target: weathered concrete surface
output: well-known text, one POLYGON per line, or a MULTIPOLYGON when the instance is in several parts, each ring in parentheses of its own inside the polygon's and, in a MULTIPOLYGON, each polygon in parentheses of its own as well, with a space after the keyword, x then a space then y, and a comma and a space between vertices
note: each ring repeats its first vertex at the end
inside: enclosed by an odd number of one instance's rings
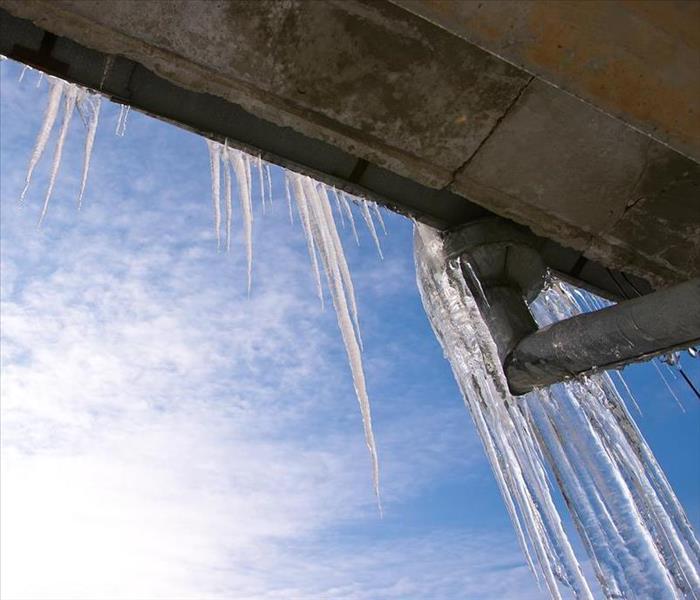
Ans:
POLYGON ((307 0, 122 2, 91 0, 0 0, 0 7, 43 28, 99 51, 123 55, 183 88, 219 96, 264 119, 329 143, 359 158, 436 189, 447 188, 480 205, 523 224, 608 266, 634 273, 660 286, 700 275, 700 206, 697 163, 666 147, 615 118, 433 24, 388 2, 365 0, 316 2, 307 0))
POLYGON ((466 157, 475 150, 530 76, 443 31, 435 37, 432 25, 389 4, 370 2, 227 1, 111 2, 96 0, 2 1, 2 5, 15 15, 28 17, 46 29, 102 51, 125 55, 182 86, 219 95, 269 120, 333 142, 362 157, 434 187, 443 187, 466 157))
POLYGON ((671 281, 689 279, 700 267, 700 173, 697 164, 608 116, 541 81, 534 80, 472 160, 457 175, 451 189, 526 224, 537 233, 552 238, 566 238, 570 245, 603 262, 616 267, 633 264, 641 271, 655 271, 659 279, 671 281))
POLYGON ((396 4, 497 55, 619 118, 698 161, 700 154, 700 2, 686 0, 635 0, 631 1, 607 0, 527 0, 390 0, 396 4))

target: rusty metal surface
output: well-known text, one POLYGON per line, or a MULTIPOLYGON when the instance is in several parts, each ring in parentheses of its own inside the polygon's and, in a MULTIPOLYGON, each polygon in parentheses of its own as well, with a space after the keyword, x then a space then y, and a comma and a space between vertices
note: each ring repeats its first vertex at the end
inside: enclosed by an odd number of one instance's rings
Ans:
POLYGON ((700 162, 700 2, 684 1, 532 0, 528 1, 424 0, 390 0, 396 4, 426 19, 567 91, 626 122, 695 160, 700 162))

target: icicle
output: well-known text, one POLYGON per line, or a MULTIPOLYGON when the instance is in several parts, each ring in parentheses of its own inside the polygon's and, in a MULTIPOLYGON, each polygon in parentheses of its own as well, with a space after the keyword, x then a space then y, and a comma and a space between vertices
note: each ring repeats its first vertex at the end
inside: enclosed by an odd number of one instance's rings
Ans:
POLYGON ((291 178, 298 211, 307 244, 307 248, 312 265, 318 295, 322 309, 324 306, 324 301, 317 255, 316 250, 316 242, 312 230, 309 212, 301 177, 288 171, 287 176, 291 178))
POLYGON ((379 221, 381 227, 385 236, 388 234, 380 209, 376 202, 372 202, 371 204, 374 211, 379 221))
POLYGON ((50 175, 49 184, 39 222, 39 226, 41 226, 45 217, 60 165, 65 140, 75 107, 76 99, 76 88, 72 86, 66 86, 64 98, 64 112, 62 124, 58 139, 56 145, 51 173, 50 175))
POLYGON ((350 222, 352 231, 357 245, 359 246, 359 239, 354 219, 350 205, 345 195, 341 191, 340 196, 341 202, 348 218, 350 222))
POLYGON ((366 224, 376 245, 379 255, 383 260, 383 256, 380 244, 371 214, 369 211, 368 204, 366 200, 361 201, 362 214, 366 224))
POLYGON ((65 84, 60 79, 51 78, 48 104, 44 115, 44 119, 33 150, 25 180, 25 185, 20 197, 20 202, 24 199, 29 187, 33 172, 44 151, 57 116, 65 84))
POLYGON ((338 193, 335 187, 333 187, 332 190, 335 201, 337 211, 341 221, 341 226, 344 230, 345 226, 345 221, 338 193))
POLYGON ((290 223, 293 224, 294 222, 292 204, 290 188, 289 182, 289 178, 285 173, 285 188, 287 201, 288 205, 289 217, 290 223))
POLYGON ((371 413, 362 364, 361 351, 350 314, 348 299, 349 290, 345 290, 341 264, 346 260, 342 256, 342 248, 335 241, 338 237, 330 206, 315 190, 315 184, 307 178, 294 174, 294 180, 297 202, 306 209, 299 212, 307 212, 311 223, 312 234, 320 251, 339 326, 348 357, 356 393, 362 416, 366 442, 372 462, 374 488, 380 512, 382 511, 379 490, 379 473, 377 452, 372 428, 371 413))
MULTIPOLYGON (((353 322, 358 342, 362 350, 363 346, 360 330, 358 313, 353 285, 349 269, 344 253, 343 247, 334 222, 329 230, 342 280, 350 308, 353 322)), ((330 211, 330 202, 325 185, 320 184, 312 191, 320 195, 319 201, 330 211)), ((312 181, 308 178, 307 181, 312 181)))
POLYGON ((270 208, 272 208, 273 198, 272 189, 272 185, 269 165, 265 164, 265 171, 267 179, 268 195, 269 202, 270 204, 270 208))
POLYGON ((261 199, 262 209, 264 215, 266 211, 265 192, 264 185, 263 165, 262 160, 260 155, 258 155, 257 160, 257 166, 259 178, 259 191, 261 199))
POLYGON ((669 392, 676 402, 682 412, 685 414, 686 410, 681 401, 671 386, 667 379, 658 365, 656 359, 652 359, 651 361, 665 385, 669 392))
POLYGON ((249 295, 252 287, 252 265, 253 257, 252 234, 253 219, 251 195, 250 168, 250 161, 246 159, 244 154, 239 151, 233 150, 229 150, 229 156, 239 187, 239 196, 241 201, 243 225, 246 248, 247 270, 247 289, 249 295))
POLYGON ((80 190, 77 203, 79 211, 82 206, 82 201, 87 181, 93 147, 97 129, 101 104, 101 98, 95 95, 92 99, 87 94, 83 104, 89 104, 92 110, 88 121, 85 145, 83 166, 80 190))
POLYGON ((623 388, 626 392, 632 403, 641 417, 643 414, 641 409, 629 387, 623 375, 620 371, 616 370, 614 372, 617 376, 623 388))
POLYGON ((221 244, 221 224, 220 191, 220 167, 221 145, 215 141, 206 139, 209 151, 212 192, 212 201, 214 212, 214 224, 217 242, 217 250, 220 250, 221 244))
MULTIPOLYGON (((245 169, 248 192, 251 199, 251 207, 252 205, 252 166, 253 158, 252 156, 242 152, 239 153, 245 165, 245 169)), ((261 189, 261 195, 263 192, 261 189)))
POLYGON ((481 282, 476 273, 469 259, 463 261, 461 257, 458 260, 461 266, 463 266, 466 270, 472 283, 476 288, 480 298, 486 307, 490 307, 490 304, 482 286, 481 282))
POLYGON ((224 168, 225 201, 226 205, 226 251, 230 253, 231 237, 232 215, 233 211, 232 194, 231 168, 229 156, 229 150, 226 139, 223 151, 222 157, 224 168))
POLYGON ((120 113, 118 118, 117 125, 115 130, 115 134, 120 137, 124 136, 126 129, 127 119, 130 109, 130 105, 120 105, 120 113))
POLYGON ((18 81, 20 84, 23 80, 27 71, 29 70, 33 70, 28 65, 24 65, 23 69, 22 70, 18 79, 18 81))
POLYGON ((41 84, 43 81, 45 76, 44 72, 40 72, 40 74, 37 80, 36 86, 35 86, 37 89, 40 88, 41 84))
MULTIPOLYGON (((593 597, 558 515, 545 474, 545 460, 555 475, 606 598, 698 598, 700 549, 686 516, 607 372, 541 389, 521 397, 510 396, 495 345, 466 279, 471 275, 455 261, 447 261, 439 234, 420 224, 416 228, 416 265, 420 291, 429 319, 451 365, 487 453, 528 564, 535 556, 551 598, 561 598, 558 582, 571 588, 578 599, 593 597)), ((557 281, 551 282, 530 307, 540 327, 605 304, 557 281)))

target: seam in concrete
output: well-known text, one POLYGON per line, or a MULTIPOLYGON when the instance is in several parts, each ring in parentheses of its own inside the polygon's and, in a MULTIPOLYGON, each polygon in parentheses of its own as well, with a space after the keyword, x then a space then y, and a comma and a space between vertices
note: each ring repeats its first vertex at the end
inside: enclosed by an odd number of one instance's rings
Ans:
MULTIPOLYGON (((641 134, 651 139, 689 159, 697 163, 699 158, 681 144, 666 140, 657 133, 659 127, 655 126, 652 130, 622 117, 611 110, 604 108, 592 100, 557 83, 551 78, 542 73, 537 73, 535 69, 526 65, 522 62, 512 59, 465 35, 461 35, 435 18, 412 10, 400 0, 387 0, 404 10, 414 14, 435 26, 442 29, 508 64, 522 71, 572 97, 588 105, 597 111, 623 124, 641 134)), ((502 46, 505 50, 516 42, 502 46)))
POLYGON ((644 152, 644 163, 639 175, 633 186, 628 200, 626 204, 622 215, 617 219, 613 225, 613 227, 621 221, 630 209, 631 209, 643 199, 638 197, 637 191, 647 172, 651 161, 651 147, 654 141, 654 140, 650 138, 644 152))
POLYGON ((457 177, 464 171, 486 143, 499 127, 501 123, 507 116, 522 96, 530 84, 536 78, 530 75, 530 78, 524 83, 515 96, 503 112, 495 121, 488 133, 480 142, 472 154, 458 167, 453 171, 448 182, 442 189, 449 190, 454 183, 457 177))

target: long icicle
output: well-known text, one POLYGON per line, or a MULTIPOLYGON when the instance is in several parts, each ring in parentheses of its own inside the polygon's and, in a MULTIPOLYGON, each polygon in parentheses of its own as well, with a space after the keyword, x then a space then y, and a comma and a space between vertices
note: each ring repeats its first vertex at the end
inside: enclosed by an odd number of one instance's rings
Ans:
POLYGON ((376 202, 372 202, 371 204, 374 212, 375 213, 377 217, 384 234, 384 236, 388 234, 383 217, 381 213, 381 211, 377 203, 376 202))
POLYGON ((345 226, 345 220, 342 207, 341 206, 339 195, 335 187, 332 187, 332 193, 333 193, 337 211, 340 217, 341 222, 341 226, 344 230, 345 226))
MULTIPOLYGON (((379 488, 379 472, 377 451, 372 428, 371 412, 362 363, 361 352, 350 315, 347 297, 340 268, 341 260, 333 239, 337 235, 330 205, 321 199, 320 195, 311 193, 307 195, 303 195, 298 199, 302 203, 308 203, 313 230, 319 246, 339 326, 348 357, 356 393, 362 416, 366 443, 371 457, 373 473, 373 485, 380 513, 382 512, 379 488)), ((296 175, 300 180, 303 176, 296 175)))
POLYGON ((101 105, 101 97, 95 95, 91 98, 87 95, 85 102, 89 104, 92 108, 87 130, 84 153, 84 158, 80 190, 77 203, 79 211, 82 206, 82 202, 89 172, 90 162, 98 124, 101 105))
MULTIPOLYGON (((334 226, 329 229, 336 253, 344 287, 346 291, 354 325, 360 348, 362 349, 363 345, 360 330, 358 313, 353 284, 349 269, 342 246, 341 241, 334 223, 334 226)), ((318 184, 313 191, 320 195, 320 201, 331 210, 331 206, 327 191, 326 186, 322 184, 318 184)))
POLYGON ((263 164, 260 154, 257 157, 257 167, 259 178, 259 190, 261 199, 262 209, 263 214, 267 213, 266 212, 265 192, 264 185, 263 164))
POLYGON ((38 225, 41 226, 47 212, 50 198, 52 193, 60 166, 63 150, 64 143, 73 114, 75 108, 76 98, 76 87, 67 87, 64 97, 64 113, 60 133, 57 141, 49 183, 43 207, 38 225))
POLYGON ((357 245, 359 246, 359 237, 357 231, 353 214, 349 203, 344 193, 340 192, 339 195, 342 205, 350 222, 353 235, 357 245))
POLYGON ((270 205, 270 210, 272 210, 273 199, 272 188, 272 184, 270 172, 270 168, 268 164, 265 164, 265 170, 267 181, 268 196, 268 200, 270 205))
POLYGON ((374 223, 370 211, 369 213, 368 202, 369 201, 363 200, 361 202, 362 214, 366 224, 370 232, 378 251, 380 258, 384 259, 381 247, 374 223))
POLYGON ((28 190, 34 170, 40 159, 46 147, 52 129, 56 120, 65 85, 62 80, 54 78, 49 78, 50 87, 49 98, 42 125, 39 133, 31 156, 25 181, 25 185, 20 197, 20 201, 24 200, 26 194, 28 190))
POLYGON ((131 105, 121 105, 120 112, 115 132, 116 136, 122 137, 125 135, 127 120, 130 111, 131 105))
POLYGON ((285 188, 289 214, 290 224, 294 223, 292 204, 290 188, 289 178, 285 173, 285 188))
POLYGON ((230 253, 231 239, 231 233, 233 206, 232 197, 231 165, 229 159, 229 148, 226 140, 223 151, 224 178, 225 194, 226 216, 226 251, 230 253))
POLYGON ((250 161, 246 162, 243 154, 239 151, 231 149, 229 153, 231 164, 235 173, 239 188, 239 195, 241 203, 243 224, 246 247, 247 271, 247 286, 248 294, 250 295, 252 284, 252 266, 253 258, 252 235, 253 220, 251 194, 250 173, 249 167, 250 161))
POLYGON ((209 151, 211 179, 212 193, 212 201, 214 213, 214 222, 217 244, 217 250, 221 249, 221 212, 220 189, 220 167, 221 145, 217 142, 207 139, 207 143, 209 151))
POLYGON ((312 265, 317 292, 322 308, 324 307, 324 300, 316 249, 316 242, 312 230, 310 220, 308 202, 307 204, 301 177, 288 171, 287 176, 291 179, 300 219, 305 236, 307 248, 312 265))

